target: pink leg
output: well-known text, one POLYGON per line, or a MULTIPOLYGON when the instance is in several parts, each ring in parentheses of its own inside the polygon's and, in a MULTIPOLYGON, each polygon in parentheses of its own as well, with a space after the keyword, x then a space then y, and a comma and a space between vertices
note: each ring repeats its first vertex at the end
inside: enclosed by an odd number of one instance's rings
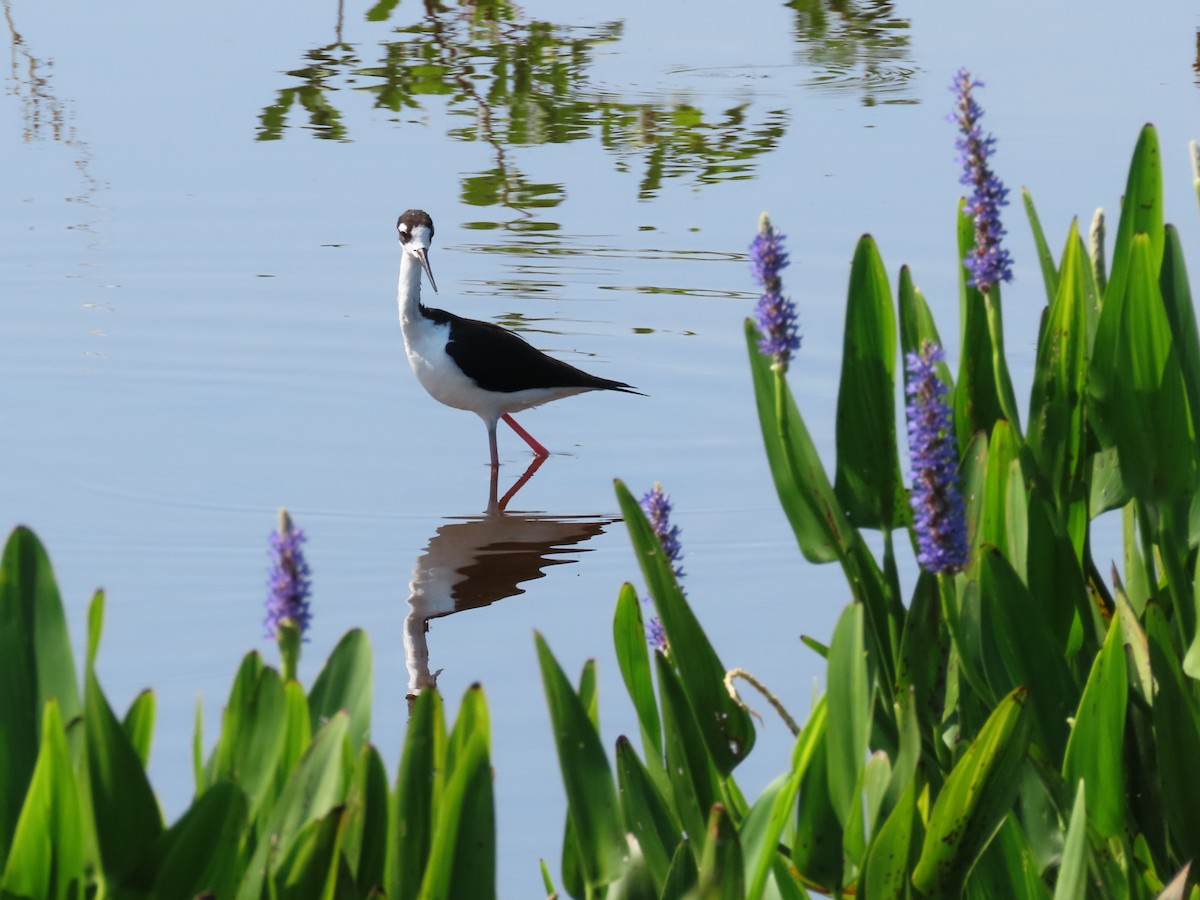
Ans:
POLYGON ((502 417, 505 422, 531 447, 536 457, 540 458, 544 458, 549 455, 549 451, 537 441, 508 414, 506 412, 502 417))

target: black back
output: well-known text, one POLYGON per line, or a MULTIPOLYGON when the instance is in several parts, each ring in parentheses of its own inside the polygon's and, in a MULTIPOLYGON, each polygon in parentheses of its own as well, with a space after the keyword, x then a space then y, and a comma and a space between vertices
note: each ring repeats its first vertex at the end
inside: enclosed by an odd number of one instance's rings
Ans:
POLYGON ((422 313, 434 323, 450 325, 450 339, 446 349, 448 354, 465 374, 484 390, 502 393, 541 388, 580 388, 640 393, 628 384, 595 376, 542 353, 515 334, 492 323, 460 317, 442 310, 423 307, 422 313))

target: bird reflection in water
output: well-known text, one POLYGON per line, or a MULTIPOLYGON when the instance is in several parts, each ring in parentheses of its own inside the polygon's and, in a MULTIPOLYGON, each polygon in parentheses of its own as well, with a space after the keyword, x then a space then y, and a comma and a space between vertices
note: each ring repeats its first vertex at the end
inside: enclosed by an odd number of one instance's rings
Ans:
POLYGON ((421 691, 436 686, 441 669, 430 671, 428 636, 429 620, 480 607, 524 593, 523 583, 543 577, 548 567, 576 562, 587 549, 580 546, 620 518, 615 516, 580 515, 564 516, 506 511, 506 505, 545 460, 536 458, 516 484, 498 500, 498 470, 492 469, 487 510, 482 516, 458 517, 440 526, 417 561, 410 586, 404 638, 409 680, 407 696, 410 706, 421 691))

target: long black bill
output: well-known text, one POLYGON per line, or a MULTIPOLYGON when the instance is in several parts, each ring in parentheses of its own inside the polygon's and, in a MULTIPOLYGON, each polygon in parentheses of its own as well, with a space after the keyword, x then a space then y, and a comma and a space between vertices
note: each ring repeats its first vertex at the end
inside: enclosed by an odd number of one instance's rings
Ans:
POLYGON ((438 291, 430 266, 427 256, 427 250, 423 248, 417 248, 416 253, 435 293, 438 291))

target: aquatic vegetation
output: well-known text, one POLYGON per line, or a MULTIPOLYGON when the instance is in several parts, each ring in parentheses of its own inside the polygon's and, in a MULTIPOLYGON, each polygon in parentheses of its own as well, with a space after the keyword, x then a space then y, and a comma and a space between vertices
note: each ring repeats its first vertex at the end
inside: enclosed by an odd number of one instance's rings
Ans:
POLYGON ((756 319, 763 336, 758 346, 762 353, 773 358, 775 366, 785 372, 792 356, 801 346, 795 304, 783 294, 781 270, 788 265, 788 255, 784 247, 785 236, 774 229, 765 212, 760 218, 759 229, 750 247, 750 258, 753 276, 763 289, 756 310, 756 319))
POLYGON ((973 190, 963 210, 973 218, 975 232, 974 248, 963 260, 971 273, 970 285, 986 293, 996 283, 1012 281, 1011 255, 1000 243, 1006 233, 1000 221, 1000 208, 1008 204, 1008 190, 992 171, 989 162, 996 145, 996 138, 990 133, 984 134, 980 122, 984 113, 973 95, 973 89, 985 86, 973 78, 965 68, 959 71, 951 88, 956 96, 956 109, 951 118, 958 124, 961 135, 956 143, 963 171, 960 182, 973 190))
MULTIPOLYGON (((681 562, 682 554, 682 546, 679 540, 680 527, 671 524, 670 517, 672 506, 671 500, 663 491, 661 483, 656 482, 653 488, 641 497, 640 504, 648 519, 676 579, 682 579, 684 574, 681 562)), ((646 634, 649 645, 655 650, 665 650, 667 646, 666 636, 661 622, 657 616, 653 616, 646 622, 646 634)))
POLYGON ((303 640, 312 618, 309 602, 311 591, 310 571, 301 547, 307 538, 302 530, 294 528, 289 513, 281 508, 279 516, 279 527, 270 537, 271 566, 268 578, 269 593, 267 598, 264 625, 267 637, 275 638, 284 620, 290 620, 298 631, 303 640))
POLYGON ((926 341, 919 352, 911 352, 906 356, 908 379, 906 386, 909 445, 913 471, 911 503, 918 546, 917 560, 925 570, 934 573, 958 571, 966 565, 968 557, 965 509, 958 482, 958 455, 952 424, 952 413, 945 399, 949 389, 938 375, 935 364, 945 359, 941 348, 926 341))

